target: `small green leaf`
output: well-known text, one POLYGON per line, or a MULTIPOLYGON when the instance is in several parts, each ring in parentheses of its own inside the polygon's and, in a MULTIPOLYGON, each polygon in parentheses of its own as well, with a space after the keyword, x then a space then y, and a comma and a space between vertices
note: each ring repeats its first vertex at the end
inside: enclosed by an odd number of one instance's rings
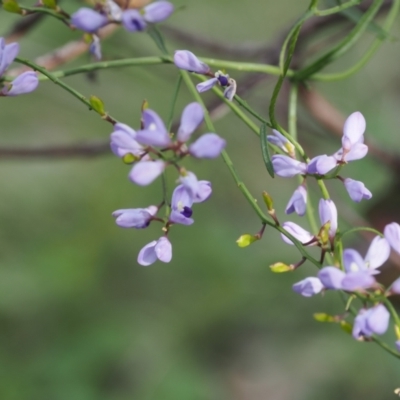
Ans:
POLYGON ((167 54, 168 54, 168 50, 167 49, 163 38, 161 34, 158 29, 154 26, 152 26, 148 31, 149 36, 152 38, 155 43, 162 53, 167 54))
POLYGON ((267 137, 267 124, 265 123, 261 125, 260 130, 260 136, 261 144, 262 156, 267 170, 269 174, 273 179, 274 177, 274 171, 269 152, 267 137))
POLYGON ((97 97, 92 95, 89 100, 92 108, 102 116, 104 116, 106 113, 104 108, 104 104, 102 100, 101 99, 97 97))
POLYGON ((19 14, 22 14, 22 10, 18 4, 16 0, 3 0, 2 5, 3 9, 6 11, 19 14))
POLYGON ((249 234, 245 234, 241 236, 240 236, 238 240, 235 242, 237 243, 239 247, 246 247, 258 240, 259 240, 259 238, 253 235, 249 234))
POLYGON ((292 265, 288 265, 281 262, 280 262, 270 265, 270 268, 272 272, 277 273, 282 273, 292 271, 294 270, 294 267, 292 265))

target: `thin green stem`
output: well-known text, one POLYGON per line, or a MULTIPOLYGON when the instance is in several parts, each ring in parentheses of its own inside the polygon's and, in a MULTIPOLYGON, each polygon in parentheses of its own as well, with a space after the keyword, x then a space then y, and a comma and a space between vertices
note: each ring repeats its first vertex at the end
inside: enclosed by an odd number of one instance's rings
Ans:
POLYGON ((322 193, 323 198, 326 200, 330 199, 330 196, 325 184, 323 180, 321 179, 317 179, 317 182, 320 189, 322 193))
POLYGON ((180 75, 179 74, 178 78, 173 95, 171 102, 170 114, 169 115, 167 127, 169 133, 171 130, 172 124, 173 122, 175 107, 179 93, 181 85, 182 80, 182 76, 180 75))
POLYGON ((345 231, 340 234, 341 238, 342 238, 347 235, 356 232, 363 231, 367 231, 372 232, 382 237, 383 237, 383 234, 377 230, 373 228, 369 227, 356 227, 345 231))
POLYGON ((354 45, 362 35, 381 7, 384 0, 375 0, 367 11, 363 15, 354 29, 339 43, 335 46, 327 53, 305 68, 295 73, 292 79, 298 81, 304 81, 342 55, 354 45))
MULTIPOLYGON (((373 42, 369 48, 362 56, 360 60, 354 65, 350 68, 342 72, 337 73, 325 74, 316 74, 311 77, 312 80, 321 81, 333 81, 342 80, 347 78, 357 72, 365 66, 372 57, 377 51, 385 39, 386 38, 382 36, 378 36, 373 42)), ((400 0, 394 0, 392 6, 384 23, 382 27, 385 31, 389 31, 391 28, 399 12, 400 6, 400 0)))
POLYGON ((62 21, 63 22, 68 24, 68 20, 67 16, 61 13, 60 13, 56 10, 44 7, 33 7, 21 6, 20 4, 20 8, 26 12, 30 14, 35 13, 40 13, 52 16, 53 17, 62 21))
POLYGON ((398 328, 400 328, 400 319, 398 314, 396 310, 391 302, 388 298, 385 297, 382 299, 390 313, 394 321, 398 328))
POLYGON ((297 112, 298 90, 298 86, 296 83, 292 83, 290 89, 289 97, 288 118, 288 127, 289 133, 294 140, 297 141, 297 112))
POLYGON ((400 354, 389 346, 388 344, 384 342, 377 338, 378 337, 373 336, 372 339, 378 345, 387 352, 395 357, 400 359, 400 354))
POLYGON ((360 4, 362 0, 351 0, 347 2, 340 5, 323 10, 319 10, 315 9, 314 11, 314 15, 319 16, 326 16, 338 13, 346 9, 354 6, 360 4))
POLYGON ((71 94, 88 107, 89 109, 94 111, 101 115, 103 119, 107 120, 112 123, 116 123, 116 120, 114 118, 107 114, 104 117, 100 112, 93 108, 89 100, 79 92, 73 88, 66 84, 44 68, 28 60, 16 57, 14 61, 24 65, 28 66, 34 70, 39 72, 44 75, 54 83, 62 88, 71 94))
MULTIPOLYGON (((307 252, 302 244, 285 230, 282 226, 276 225, 275 221, 271 221, 264 213, 258 205, 256 200, 239 177, 227 152, 224 150, 221 155, 231 174, 238 187, 258 216, 263 224, 269 225, 290 239, 302 255, 319 268, 321 268, 321 264, 307 252)), ((202 105, 205 112, 205 121, 207 128, 211 131, 215 131, 214 127, 209 114, 200 95, 197 91, 187 71, 180 70, 182 77, 194 98, 202 105)))

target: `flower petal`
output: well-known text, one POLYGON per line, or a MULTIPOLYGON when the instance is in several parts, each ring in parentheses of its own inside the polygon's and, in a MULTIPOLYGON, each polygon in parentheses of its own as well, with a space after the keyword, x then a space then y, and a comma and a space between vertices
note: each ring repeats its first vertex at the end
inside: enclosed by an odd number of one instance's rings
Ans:
POLYGON ((371 288, 377 282, 368 272, 364 271, 359 271, 357 272, 351 272, 346 274, 341 283, 342 285, 342 289, 348 291, 353 292, 359 290, 371 288))
POLYGON ((366 122, 364 116, 359 112, 354 112, 346 119, 343 130, 344 136, 345 138, 350 140, 351 144, 357 143, 361 140, 366 128, 366 122))
POLYGON ((305 174, 307 168, 306 164, 296 160, 284 155, 275 155, 271 157, 274 171, 278 176, 285 177, 292 177, 299 174, 305 174))
POLYGON ((206 64, 199 60, 192 52, 185 50, 177 50, 174 54, 174 63, 178 68, 201 74, 206 74, 210 72, 210 67, 206 64))
POLYGON ((347 273, 362 271, 366 271, 368 269, 367 268, 363 259, 359 253, 355 250, 353 249, 345 249, 343 253, 343 262, 344 268, 347 273))
POLYGON ((94 10, 90 8, 82 7, 78 11, 71 15, 71 24, 78 29, 82 30, 89 33, 95 33, 99 29, 104 26, 109 22, 107 17, 94 10))
POLYGON ((367 253, 365 257, 364 261, 366 265, 369 270, 373 270, 380 267, 384 262, 386 262, 389 257, 390 253, 390 245, 386 239, 379 236, 376 236, 372 241, 370 245, 367 253))
POLYGON ((294 212, 301 216, 305 215, 306 210, 307 198, 307 192, 305 188, 301 185, 300 185, 294 192, 287 205, 285 212, 286 214, 290 214, 294 212))
POLYGON ((321 279, 319 279, 315 277, 308 277, 301 281, 296 283, 292 286, 292 288, 295 292, 300 294, 305 297, 310 297, 321 292, 324 287, 320 280, 321 279))
POLYGON ((116 224, 123 228, 133 228, 140 229, 148 227, 150 220, 152 216, 146 209, 142 209, 123 209, 117 210, 112 214, 116 219, 116 224))
MULTIPOLYGON (((285 230, 299 241, 304 244, 309 242, 315 237, 311 233, 305 230, 301 227, 298 225, 294 223, 289 221, 290 222, 284 222, 282 226, 285 230)), ((286 243, 292 245, 293 245, 293 242, 287 237, 283 234, 281 234, 282 240, 286 243)))
POLYGON ((218 78, 212 78, 196 85, 196 88, 199 93, 201 93, 210 89, 217 84, 218 80, 218 78))
POLYGON ((179 142, 185 142, 189 140, 192 134, 198 127, 202 122, 204 118, 204 112, 202 107, 199 103, 193 102, 186 106, 182 113, 180 126, 177 133, 177 138, 179 142))
POLYGON ((319 203, 319 213, 321 225, 325 225, 328 222, 330 222, 329 236, 332 238, 336 235, 337 225, 337 209, 333 201, 329 199, 328 200, 322 199, 321 199, 319 203))
POLYGON ((140 13, 139 11, 132 9, 128 9, 122 12, 122 24, 127 31, 132 32, 144 31, 147 25, 144 18, 143 17, 140 13))
POLYGON ((135 164, 131 171, 129 175, 129 179, 133 182, 141 186, 145 186, 151 183, 164 171, 165 167, 165 163, 159 159, 155 161, 141 161, 135 164))
POLYGON ((2 93, 7 96, 15 96, 29 93, 33 91, 38 87, 39 81, 37 76, 35 72, 31 71, 27 71, 22 73, 11 82, 11 90, 6 86, 2 89, 2 93))
POLYGON ((189 150, 190 154, 197 158, 202 158, 211 159, 215 158, 219 156, 226 145, 226 141, 216 134, 214 133, 206 133, 189 146, 189 150))
POLYGON ((342 282, 346 274, 344 272, 337 268, 332 266, 328 266, 321 269, 318 274, 318 278, 319 278, 326 289, 339 290, 343 289, 342 288, 342 282))
POLYGON ((385 226, 384 231, 384 235, 386 239, 389 243, 393 250, 400 254, 400 226, 398 223, 394 222, 385 226))
POLYGON ((367 200, 372 198, 372 194, 365 186, 363 182, 351 179, 352 178, 346 178, 343 182, 348 193, 351 199, 356 202, 360 202, 363 199, 367 199, 367 200))
POLYGON ((172 257, 172 248, 171 244, 167 238, 165 237, 161 237, 157 242, 154 249, 157 257, 161 262, 167 263, 171 261, 172 257))
POLYGON ((145 20, 150 23, 157 23, 165 20, 172 14, 174 10, 174 6, 169 1, 156 1, 148 5, 143 8, 144 16, 143 14, 145 20))
POLYGON ((140 251, 138 255, 137 261, 140 265, 145 266, 151 265, 152 264, 157 260, 157 256, 155 251, 155 247, 157 243, 158 242, 154 240, 143 247, 140 251))

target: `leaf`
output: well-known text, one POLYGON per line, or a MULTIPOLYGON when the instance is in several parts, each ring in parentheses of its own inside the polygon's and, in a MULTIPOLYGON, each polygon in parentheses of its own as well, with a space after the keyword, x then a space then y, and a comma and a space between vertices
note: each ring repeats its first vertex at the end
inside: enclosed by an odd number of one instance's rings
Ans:
POLYGON ((263 159, 267 170, 269 174, 273 179, 274 177, 274 171, 271 159, 269 152, 267 137, 267 124, 265 123, 261 125, 260 129, 260 133, 261 147, 263 159))
POLYGON ((152 26, 148 31, 149 36, 152 38, 155 43, 162 53, 167 54, 168 54, 168 50, 167 49, 163 38, 161 34, 158 29, 154 26, 152 26))

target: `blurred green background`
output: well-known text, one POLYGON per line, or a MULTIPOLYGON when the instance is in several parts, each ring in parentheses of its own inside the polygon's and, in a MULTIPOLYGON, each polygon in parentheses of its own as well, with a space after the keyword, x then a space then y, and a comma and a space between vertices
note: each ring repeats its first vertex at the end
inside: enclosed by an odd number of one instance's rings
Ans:
MULTIPOLYGON (((243 250, 234 243, 241 234, 258 231, 260 223, 236 187, 221 159, 187 163, 200 179, 212 180, 214 192, 209 202, 195 206, 195 225, 172 229, 173 259, 170 264, 157 263, 145 269, 135 262, 141 246, 161 235, 159 224, 142 231, 119 229, 110 215, 115 209, 141 207, 160 202, 161 182, 145 188, 136 187, 126 179, 130 168, 110 154, 96 158, 60 160, 32 159, 0 160, 0 250, 0 399, 5 400, 206 400, 250 400, 389 399, 400 385, 399 362, 374 344, 358 343, 336 326, 314 322, 313 312, 342 313, 343 307, 335 292, 307 300, 292 292, 291 285, 316 271, 309 264, 292 274, 273 275, 267 266, 276 261, 297 262, 298 251, 283 244, 275 231, 267 229, 263 240, 243 250)), ((56 85, 45 81, 33 95, 0 99, 1 145, 30 146, 65 144, 94 139, 108 139, 111 127, 56 85)), ((186 5, 168 21, 169 25, 229 44, 270 42, 306 9, 308 1, 172 0, 176 6, 186 5)), ((399 46, 397 31, 368 66, 347 81, 316 85, 346 116, 357 109, 366 115, 369 137, 386 149, 399 151, 398 135, 400 83, 398 78, 399 46)), ((162 117, 167 118, 177 73, 173 65, 100 71, 93 83, 85 76, 68 77, 67 82, 87 96, 94 94, 103 99, 109 112, 120 121, 138 127, 141 101, 145 98, 162 117)), ((266 190, 274 197, 279 217, 286 220, 283 211, 297 181, 269 178, 261 159, 258 140, 235 116, 229 114, 216 122, 216 131, 228 140, 228 150, 239 173, 255 196, 266 190)), ((353 205, 338 181, 328 185, 343 211, 362 214, 393 184, 394 174, 371 157, 349 166, 346 175, 364 181, 375 197, 367 204, 353 205)), ((80 35, 49 18, 21 40, 21 57, 34 58, 80 35)), ((122 30, 103 42, 104 59, 159 54, 146 34, 128 34, 122 30)), ((340 141, 318 127, 318 135, 299 129, 310 153, 316 155, 338 149, 340 141)), ((265 115, 275 79, 261 83, 246 99, 265 115)), ((330 70, 338 70, 357 61, 372 37, 368 38, 330 70)), ((5 34, 19 17, 0 11, 1 32, 5 34)), ((191 99, 183 87, 176 109, 176 117, 191 99)), ((80 3, 68 0, 64 8, 72 13, 80 3)), ((67 67, 89 62, 87 54, 67 67)), ((310 116, 301 108, 300 121, 309 122, 310 116)), ((198 55, 213 56, 207 49, 195 49, 198 55)), ((182 48, 182 44, 169 41, 170 50, 182 48)), ((350 220, 341 220, 342 229, 351 224, 350 220)), ((176 176, 170 175, 170 191, 176 176)))

